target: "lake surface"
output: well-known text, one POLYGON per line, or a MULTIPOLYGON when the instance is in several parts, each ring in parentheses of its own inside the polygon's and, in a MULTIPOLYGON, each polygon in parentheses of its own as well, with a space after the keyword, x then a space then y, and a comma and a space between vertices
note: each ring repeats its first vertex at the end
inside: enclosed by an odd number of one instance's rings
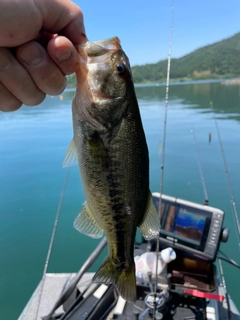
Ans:
MULTIPOLYGON (((19 111, 12 113, 0 113, 0 320, 16 320, 41 279, 54 221, 67 169, 62 167, 62 161, 68 145, 72 138, 71 109, 71 102, 74 92, 69 91, 58 97, 48 97, 39 107, 22 107, 19 111)), ((240 264, 239 239, 236 235, 236 224, 233 218, 233 213, 215 124, 210 102, 213 103, 235 200, 238 211, 240 211, 240 92, 238 86, 224 86, 219 83, 178 84, 170 86, 165 157, 165 166, 163 192, 166 194, 201 203, 205 200, 191 129, 194 130, 195 140, 207 190, 210 205, 217 207, 226 212, 225 223, 231 230, 228 242, 221 245, 221 249, 240 264), (209 132, 212 138, 209 144, 209 132)), ((84 201, 83 190, 77 166, 73 166, 70 171, 48 272, 76 272, 98 242, 80 234, 73 227, 73 221, 81 209, 84 201)), ((143 86, 136 89, 150 154, 150 169, 151 191, 159 191, 160 173, 163 135, 163 124, 165 104, 165 88, 161 86, 143 86)), ((239 270, 223 262, 228 291, 240 310, 239 292, 240 282, 239 270)), ((103 254, 98 263, 90 269, 95 271, 103 259, 103 254)))

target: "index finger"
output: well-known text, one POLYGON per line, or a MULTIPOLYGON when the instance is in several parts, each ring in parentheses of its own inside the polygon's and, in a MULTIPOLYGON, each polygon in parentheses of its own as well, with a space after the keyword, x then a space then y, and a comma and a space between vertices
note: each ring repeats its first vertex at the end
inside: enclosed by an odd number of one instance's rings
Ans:
POLYGON ((45 0, 40 1, 35 1, 36 5, 39 9, 42 14, 43 22, 43 29, 51 33, 55 33, 66 36, 74 45, 84 44, 87 41, 84 24, 83 15, 82 11, 77 5, 70 1, 62 0, 51 0, 53 1, 45 0))

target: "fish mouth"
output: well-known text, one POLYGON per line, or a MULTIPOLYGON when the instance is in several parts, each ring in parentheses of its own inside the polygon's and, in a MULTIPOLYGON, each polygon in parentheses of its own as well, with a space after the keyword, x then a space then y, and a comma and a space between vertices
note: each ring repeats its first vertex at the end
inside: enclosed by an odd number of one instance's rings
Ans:
POLYGON ((114 37, 106 40, 102 40, 95 42, 91 42, 89 41, 85 43, 82 45, 76 46, 77 49, 80 54, 81 54, 84 52, 87 57, 89 58, 94 57, 98 57, 104 55, 110 51, 121 49, 120 41, 118 37, 114 37))
POLYGON ((103 49, 106 51, 108 51, 117 50, 121 48, 120 41, 118 37, 114 37, 106 40, 101 40, 93 43, 89 42, 86 47, 88 48, 88 46, 95 47, 96 47, 94 51, 93 49, 93 53, 97 48, 99 50, 99 54, 103 49))
MULTIPOLYGON (((101 40, 96 42, 92 42, 88 41, 82 45, 76 46, 76 48, 79 54, 79 72, 77 72, 78 83, 79 83, 81 87, 84 87, 85 81, 86 81, 90 70, 89 69, 91 65, 94 68, 102 69, 104 70, 109 63, 111 59, 112 52, 122 49, 120 43, 119 37, 114 37, 106 40, 101 40), (78 74, 82 74, 79 77, 78 74)), ((99 97, 99 91, 96 95, 99 99, 104 100, 112 99, 112 97, 99 97)), ((91 87, 90 92, 94 92, 91 87)))

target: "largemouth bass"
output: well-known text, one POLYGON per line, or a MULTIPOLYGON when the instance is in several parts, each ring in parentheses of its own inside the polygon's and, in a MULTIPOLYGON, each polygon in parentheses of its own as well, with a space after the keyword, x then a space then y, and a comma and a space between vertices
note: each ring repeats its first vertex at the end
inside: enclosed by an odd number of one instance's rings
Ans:
POLYGON ((85 205, 74 223, 75 228, 82 233, 95 238, 100 238, 105 233, 108 245, 108 257, 94 277, 92 281, 102 283, 114 283, 120 295, 128 301, 134 301, 136 297, 136 290, 135 267, 133 255, 135 235, 138 226, 145 239, 151 239, 159 234, 159 219, 149 189, 149 163, 148 150, 132 79, 129 61, 121 47, 119 39, 116 37, 111 39, 94 43, 88 42, 83 46, 79 46, 80 65, 77 74, 77 89, 72 105, 72 112, 74 137, 65 155, 64 166, 69 166, 78 161, 86 199, 85 205))

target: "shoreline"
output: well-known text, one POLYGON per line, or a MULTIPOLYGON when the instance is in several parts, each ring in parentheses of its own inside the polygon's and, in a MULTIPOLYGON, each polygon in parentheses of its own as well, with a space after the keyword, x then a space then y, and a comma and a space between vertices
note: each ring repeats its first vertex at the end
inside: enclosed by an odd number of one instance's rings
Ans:
MULTIPOLYGON (((223 78, 221 79, 209 79, 189 80, 184 80, 176 81, 172 80, 169 84, 170 86, 175 85, 195 84, 211 83, 215 83, 219 82, 223 85, 239 85, 240 87, 240 78, 226 79, 228 78, 223 78)), ((134 86, 137 87, 141 87, 160 86, 166 86, 166 82, 151 82, 147 83, 134 83, 134 86)), ((76 89, 76 87, 68 86, 67 87, 65 90, 70 91, 72 91, 76 89)))
POLYGON ((233 79, 228 79, 222 82, 221 83, 221 84, 226 85, 239 85, 240 87, 240 78, 235 78, 233 79))

